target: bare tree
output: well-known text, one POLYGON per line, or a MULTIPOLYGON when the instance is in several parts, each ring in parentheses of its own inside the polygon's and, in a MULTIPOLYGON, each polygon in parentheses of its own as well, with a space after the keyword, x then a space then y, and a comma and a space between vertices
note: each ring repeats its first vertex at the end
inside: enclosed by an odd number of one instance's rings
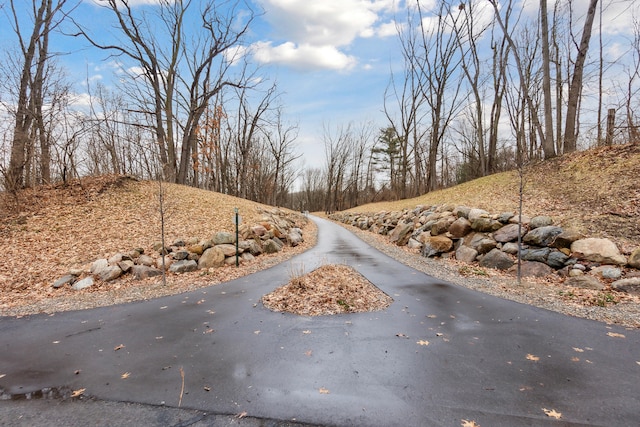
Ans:
POLYGON ((159 158, 163 166, 165 179, 186 185, 192 160, 191 154, 197 149, 197 130, 209 102, 226 86, 244 87, 247 75, 231 76, 229 69, 237 58, 229 52, 239 45, 253 18, 252 12, 247 16, 244 22, 238 24, 240 2, 224 2, 220 4, 212 0, 195 4, 190 0, 159 0, 156 12, 159 24, 153 24, 143 12, 137 12, 128 0, 106 0, 102 6, 110 11, 116 20, 120 38, 117 43, 111 44, 101 42, 78 24, 79 33, 94 46, 111 52, 114 57, 133 62, 141 74, 129 74, 130 80, 138 87, 137 95, 140 111, 148 117, 158 145, 159 158), (200 12, 194 11, 199 4, 200 12))
POLYGON ((595 17, 597 4, 598 0, 590 0, 580 43, 578 49, 578 53, 576 58, 567 100, 567 108, 565 129, 564 136, 564 153, 576 151, 576 142, 577 138, 576 125, 579 99, 582 91, 582 86, 584 66, 589 46, 593 23, 595 17))
POLYGON ((47 136, 42 134, 41 138, 33 137, 44 131, 43 106, 43 100, 47 78, 46 73, 51 57, 49 49, 49 42, 51 34, 73 8, 66 8, 67 0, 35 0, 31 2, 30 21, 32 26, 27 29, 23 28, 15 0, 9 0, 10 14, 12 28, 17 37, 20 51, 20 62, 14 126, 10 160, 5 177, 5 188, 13 193, 25 185, 25 166, 32 160, 29 156, 29 149, 38 138, 43 145, 44 155, 41 159, 41 164, 47 163, 42 168, 44 182, 50 180, 49 171, 50 156, 47 136))

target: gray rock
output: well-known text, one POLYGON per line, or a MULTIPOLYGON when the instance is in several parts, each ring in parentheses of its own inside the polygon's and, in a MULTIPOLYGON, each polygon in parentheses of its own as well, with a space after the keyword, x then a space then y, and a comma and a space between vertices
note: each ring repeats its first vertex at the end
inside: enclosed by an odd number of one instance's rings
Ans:
POLYGON ((502 249, 503 252, 513 255, 517 255, 518 251, 518 245, 519 244, 510 242, 511 243, 507 243, 503 244, 502 249))
POLYGON ((492 216, 487 211, 480 209, 473 208, 469 210, 467 218, 471 223, 480 218, 489 218, 492 216))
POLYGON ((173 253, 173 259, 177 260, 178 261, 187 259, 188 255, 189 255, 189 251, 185 250, 178 250, 173 253))
POLYGON ((136 265, 131 268, 131 274, 134 279, 139 280, 157 276, 161 275, 162 271, 153 267, 144 265, 136 265))
POLYGON ((133 261, 129 260, 123 260, 117 264, 120 269, 121 269, 123 273, 126 273, 135 265, 133 261))
POLYGON ((186 246, 184 239, 176 239, 172 244, 172 246, 178 247, 182 247, 186 246))
POLYGON ((567 262, 570 258, 569 256, 557 250, 552 250, 547 257, 547 264, 551 267, 558 269, 563 268, 567 262))
POLYGON ((484 254, 489 252, 493 250, 497 246, 497 242, 494 240, 490 238, 482 238, 475 247, 479 254, 484 254))
POLYGON ((612 288, 619 291, 623 291, 631 294, 640 295, 640 277, 635 277, 631 278, 627 278, 615 281, 611 284, 612 288))
POLYGON ((474 249, 467 246, 462 245, 456 250, 455 255, 456 259, 467 263, 471 263, 475 260, 479 253, 474 249))
POLYGON ((516 215, 512 212, 502 212, 497 218, 498 221, 504 224, 506 224, 516 215))
POLYGON ((122 253, 117 253, 108 259, 108 263, 111 265, 116 264, 122 261, 124 256, 122 253))
POLYGON ((637 247, 630 255, 628 261, 628 265, 633 268, 640 269, 640 247, 637 247))
POLYGON ((251 253, 247 252, 246 252, 241 255, 242 262, 250 262, 254 260, 255 258, 251 253))
MULTIPOLYGON (((554 271, 551 267, 544 263, 533 261, 523 261, 521 264, 521 273, 522 277, 544 277, 554 273, 554 271)), ((516 264, 510 268, 509 271, 517 275, 517 264, 516 264)))
POLYGON ((550 248, 540 248, 536 249, 529 249, 522 251, 522 259, 529 261, 533 261, 537 262, 546 263, 551 250, 550 248))
POLYGON ((479 263, 481 267, 498 269, 501 270, 506 270, 510 268, 514 264, 514 260, 507 254, 503 252, 498 249, 494 249, 489 252, 483 256, 479 263))
POLYGON ((162 269, 162 268, 166 269, 170 268, 171 264, 175 261, 168 255, 164 255, 166 256, 161 256, 157 258, 155 264, 158 269, 162 269), (163 259, 164 261, 164 266, 163 265, 163 259))
POLYGON ((224 264, 225 256, 221 249, 217 247, 213 247, 206 250, 201 256, 198 262, 199 269, 206 269, 219 267, 224 264))
POLYGON ((155 261, 151 256, 144 254, 142 254, 137 260, 137 264, 139 265, 151 267, 155 265, 155 261))
POLYGON ((213 235, 212 240, 214 245, 229 244, 234 244, 235 242, 235 233, 223 232, 218 232, 213 235))
POLYGON ((91 266, 90 271, 92 274, 99 274, 100 271, 105 268, 108 267, 109 264, 107 259, 99 259, 95 261, 94 261, 91 266))
POLYGON ((465 217, 461 217, 456 220, 450 225, 448 230, 451 235, 455 238, 459 238, 463 237, 471 232, 471 224, 465 217))
POLYGON ((571 269, 570 269, 568 274, 570 277, 574 277, 581 276, 585 274, 583 270, 573 268, 571 269))
POLYGON ((442 218, 436 221, 436 223, 432 225, 431 230, 431 235, 436 236, 446 233, 455 220, 454 216, 447 216, 449 217, 442 218))
POLYGON ((551 217, 547 216, 537 216, 530 219, 529 225, 531 229, 534 229, 542 227, 549 226, 553 225, 553 220, 551 217))
POLYGON ((71 285, 77 280, 77 277, 73 275, 69 274, 62 277, 55 281, 52 286, 56 289, 59 288, 68 284, 71 285))
POLYGON ((521 229, 520 233, 523 237, 526 232, 526 228, 517 224, 509 224, 502 227, 493 233, 493 238, 498 242, 504 243, 513 241, 518 238, 518 232, 519 226, 521 229))
POLYGON ((90 276, 76 282, 72 285, 72 289, 75 290, 80 290, 93 286, 94 282, 93 278, 90 276))
POLYGON ((572 243, 577 240, 582 238, 581 234, 575 231, 571 230, 566 230, 561 233, 555 237, 555 238, 549 246, 556 248, 570 248, 572 243))
POLYGON ((286 239, 290 246, 294 247, 299 245, 300 244, 304 241, 301 230, 298 228, 292 228, 287 235, 286 239))
POLYGON ((260 237, 266 234, 268 230, 262 225, 256 225, 251 227, 251 230, 255 236, 260 237))
POLYGON ((622 276, 622 272, 620 268, 615 267, 608 265, 604 265, 591 269, 589 273, 592 275, 599 276, 605 279, 612 279, 617 280, 622 276))
POLYGON ((543 227, 536 228, 530 231, 524 236, 523 241, 525 243, 537 246, 548 246, 554 239, 558 235, 563 231, 561 227, 553 226, 541 226, 543 227))
POLYGON ((413 238, 410 238, 408 242, 407 243, 407 247, 410 249, 416 249, 420 250, 424 244, 413 238))
POLYGON ((248 241, 249 243, 249 251, 252 255, 256 256, 262 254, 263 250, 262 245, 255 240, 252 239, 248 241))
POLYGON ((570 286, 587 289, 600 290, 604 289, 605 285, 596 278, 592 276, 586 275, 580 275, 576 276, 570 277, 565 281, 565 285, 570 286))
POLYGON ((500 229, 504 225, 496 220, 490 218, 484 217, 479 217, 471 220, 471 226, 472 230, 480 232, 492 232, 500 229))
POLYGON ((408 241, 410 237, 413 230, 413 223, 400 222, 393 230, 389 235, 390 242, 394 243, 399 246, 404 246, 408 241))
POLYGON ((280 246, 272 239, 267 239, 263 244, 263 249, 266 254, 269 254, 278 252, 281 250, 281 246, 280 246))
POLYGON ((468 218, 471 208, 464 206, 458 206, 454 208, 453 212, 457 217, 462 218, 468 219, 468 218))
POLYGON ((185 273, 195 271, 198 269, 198 264, 193 260, 180 260, 175 262, 170 266, 169 271, 176 273, 185 273))
POLYGON ((112 265, 114 266, 109 266, 101 270, 97 273, 98 277, 103 281, 107 282, 112 281, 118 278, 122 275, 122 269, 117 265, 112 265))
POLYGON ((279 247, 279 250, 282 250, 285 245, 284 242, 277 237, 273 237, 272 239, 275 244, 279 247))
POLYGON ((572 255, 580 259, 584 259, 590 261, 604 264, 623 265, 627 264, 627 258, 621 255, 615 244, 608 239, 596 238, 587 238, 574 241, 571 247, 572 255))

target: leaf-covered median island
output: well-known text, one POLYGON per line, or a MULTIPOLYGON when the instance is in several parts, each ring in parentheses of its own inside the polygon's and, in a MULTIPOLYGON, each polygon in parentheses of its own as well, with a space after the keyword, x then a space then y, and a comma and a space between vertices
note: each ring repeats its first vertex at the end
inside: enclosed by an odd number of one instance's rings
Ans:
POLYGON ((392 298, 383 292, 365 278, 353 268, 345 265, 328 264, 322 266, 307 274, 293 276, 287 284, 262 297, 262 303, 268 308, 274 311, 280 312, 284 311, 300 315, 313 316, 375 311, 386 309, 393 302, 392 298))

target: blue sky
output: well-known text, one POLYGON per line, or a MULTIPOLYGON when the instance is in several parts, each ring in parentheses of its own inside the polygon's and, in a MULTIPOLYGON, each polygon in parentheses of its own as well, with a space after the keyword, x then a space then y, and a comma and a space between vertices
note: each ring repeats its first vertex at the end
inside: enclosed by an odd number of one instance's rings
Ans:
MULTIPOLYGON (((383 104, 384 91, 389 81, 391 67, 398 68, 402 62, 398 53, 394 18, 398 12, 395 0, 362 1, 355 0, 254 0, 250 3, 259 13, 252 25, 246 41, 252 62, 261 66, 260 74, 272 81, 277 81, 287 120, 298 124, 300 130, 298 138, 299 150, 304 156, 306 166, 320 167, 324 160, 324 148, 322 144, 323 125, 327 124, 333 127, 350 122, 359 123, 373 121, 384 125, 383 104)), ((62 62, 70 70, 78 84, 76 90, 81 91, 85 80, 100 81, 108 85, 116 71, 114 63, 106 53, 90 48, 80 39, 61 41, 61 50, 72 50, 73 54, 62 56, 62 62)), ((84 1, 74 13, 77 20, 85 25, 95 34, 106 36, 111 32, 105 23, 113 21, 108 12, 91 1, 84 1)), ((129 0, 131 6, 144 7, 153 4, 155 0, 129 0)))
MULTIPOLYGON (((357 124, 372 120, 379 128, 387 124, 382 112, 384 92, 389 82, 391 70, 400 71, 403 63, 398 48, 395 19, 403 20, 407 0, 249 0, 256 11, 262 11, 253 24, 246 40, 247 54, 254 63, 262 65, 261 73, 271 80, 277 81, 288 121, 299 123, 300 130, 298 139, 299 149, 304 155, 306 166, 320 167, 324 159, 322 136, 324 124, 334 127, 352 122, 357 124)), ((59 58, 76 83, 75 88, 81 100, 86 80, 101 81, 106 85, 112 84, 116 69, 114 62, 105 52, 90 48, 79 38, 73 39, 58 37, 54 41, 53 48, 70 53, 59 58)), ((603 0, 607 5, 603 22, 603 33, 607 35, 605 49, 607 58, 624 57, 633 26, 633 16, 640 16, 640 3, 627 0, 603 0)), ((73 15, 95 34, 108 38, 112 19, 108 11, 98 6, 94 0, 83 0, 73 15)), ((539 4, 539 0, 524 0, 524 15, 536 16, 539 4)), ((159 0, 128 0, 133 7, 151 7, 159 0)), ((579 17, 588 4, 587 0, 574 0, 574 9, 579 17)), ((0 24, 0 35, 4 41, 14 36, 6 26, 0 24)), ((439 0, 422 0, 423 10, 429 10, 437 5, 439 0)), ((489 0, 470 0, 487 5, 489 0)), ((200 1, 193 0, 196 7, 200 1)))

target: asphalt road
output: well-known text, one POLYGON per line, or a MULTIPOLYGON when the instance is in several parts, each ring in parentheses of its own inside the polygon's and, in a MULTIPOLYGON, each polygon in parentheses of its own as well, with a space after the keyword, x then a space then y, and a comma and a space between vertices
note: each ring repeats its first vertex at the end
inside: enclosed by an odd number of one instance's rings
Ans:
POLYGON ((330 426, 459 426, 463 424, 485 426, 640 426, 640 332, 571 317, 490 296, 429 277, 378 252, 341 227, 315 217, 319 231, 318 246, 285 263, 241 279, 189 293, 143 302, 89 310, 19 318, 0 318, 0 395, 0 425, 100 425, 208 425, 283 426, 301 424, 330 426), (292 270, 310 271, 325 263, 348 263, 395 300, 382 312, 310 317, 270 312, 259 301, 261 296, 288 282, 292 270), (70 399, 68 394, 84 388, 83 399, 70 399), (63 397, 47 400, 40 395, 63 397))

